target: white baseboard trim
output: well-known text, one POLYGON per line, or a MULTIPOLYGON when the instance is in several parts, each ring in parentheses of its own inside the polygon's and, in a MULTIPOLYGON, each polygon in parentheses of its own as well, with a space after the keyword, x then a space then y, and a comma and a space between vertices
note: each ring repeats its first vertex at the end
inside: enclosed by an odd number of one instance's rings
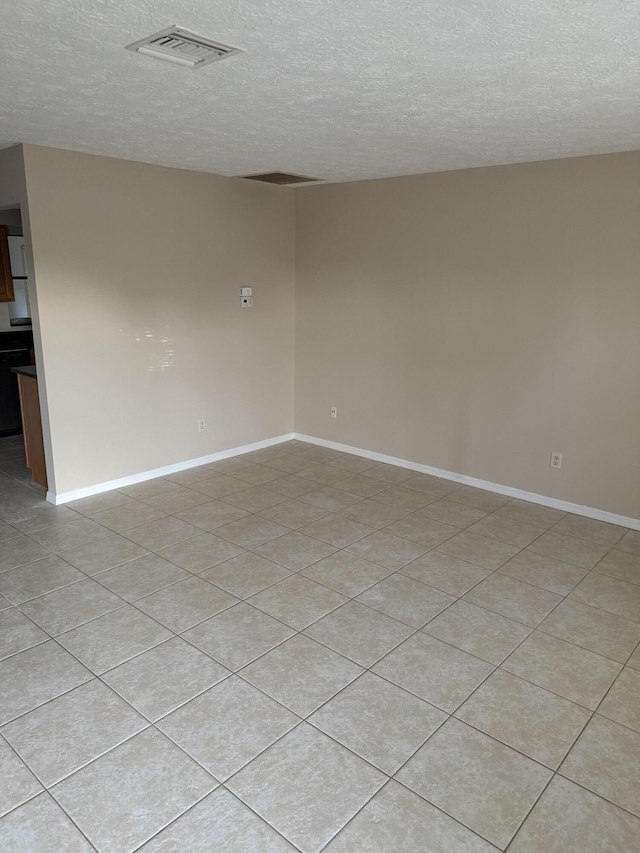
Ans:
POLYGON ((631 518, 606 511, 542 495, 445 470, 395 457, 297 433, 293 433, 293 438, 312 444, 390 464, 485 490, 564 511, 640 531, 640 519, 631 518))
POLYGON ((83 498, 142 482, 159 477, 240 455, 282 443, 293 439, 294 435, 290 433, 261 441, 177 463, 125 477, 62 493, 47 492, 46 500, 55 505, 59 505, 83 498))

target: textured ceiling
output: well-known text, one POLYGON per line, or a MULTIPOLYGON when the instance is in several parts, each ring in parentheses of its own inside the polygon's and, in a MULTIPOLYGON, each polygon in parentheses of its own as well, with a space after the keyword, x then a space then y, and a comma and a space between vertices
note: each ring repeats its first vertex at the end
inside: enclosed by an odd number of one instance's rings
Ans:
POLYGON ((6 0, 0 4, 0 28, 4 39, 0 59, 0 146, 26 142, 230 175, 282 170, 344 181, 640 148, 640 1, 632 0, 168 0, 6 0), (243 54, 194 71, 124 51, 124 46, 173 23, 245 50, 243 54))

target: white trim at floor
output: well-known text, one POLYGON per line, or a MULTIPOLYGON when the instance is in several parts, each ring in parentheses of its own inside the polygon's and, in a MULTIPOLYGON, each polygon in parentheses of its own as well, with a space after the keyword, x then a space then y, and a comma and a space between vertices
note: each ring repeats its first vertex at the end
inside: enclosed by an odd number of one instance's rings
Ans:
POLYGON ((570 502, 487 481, 438 468, 343 444, 294 432, 293 438, 301 441, 412 470, 510 497, 534 503, 640 531, 640 519, 631 518, 595 508, 577 504, 570 502))
POLYGON ((293 439, 294 435, 290 433, 272 438, 178 463, 150 470, 115 480, 105 482, 59 494, 47 492, 46 500, 53 504, 58 505, 149 480, 232 457, 276 445, 293 439))

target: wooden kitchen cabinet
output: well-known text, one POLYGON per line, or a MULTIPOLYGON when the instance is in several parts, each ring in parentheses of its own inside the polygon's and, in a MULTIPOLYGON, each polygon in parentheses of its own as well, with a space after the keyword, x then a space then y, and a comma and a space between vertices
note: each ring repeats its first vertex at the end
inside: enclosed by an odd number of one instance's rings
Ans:
POLYGON ((0 302, 10 302, 14 301, 14 292, 10 259, 7 235, 7 227, 0 224, 0 302))

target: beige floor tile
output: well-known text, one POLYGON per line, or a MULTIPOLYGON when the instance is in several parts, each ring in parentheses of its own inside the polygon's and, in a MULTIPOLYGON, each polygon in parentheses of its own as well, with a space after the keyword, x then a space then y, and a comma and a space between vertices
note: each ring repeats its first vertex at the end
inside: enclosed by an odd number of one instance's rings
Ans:
POLYGON ((0 696, 0 725, 21 715, 91 679, 91 673, 52 640, 21 652, 0 663, 0 682, 3 686, 0 696))
POLYGON ((348 471, 357 474, 365 472, 377 464, 374 460, 363 457, 344 453, 339 458, 331 459, 331 464, 337 467, 348 471))
POLYGON ((595 709, 621 669, 620 665, 609 659, 539 631, 534 631, 510 656, 502 665, 502 668, 535 684, 592 710, 595 709))
POLYGON ((158 725, 161 730, 219 780, 223 781, 235 773, 299 722, 299 718, 278 703, 236 676, 231 676, 164 718, 158 725))
POLYGON ((237 670, 259 657, 293 635, 294 630, 260 611, 244 603, 239 603, 184 633, 184 638, 232 670, 237 670))
POLYGON ((389 616, 418 629, 455 601, 455 598, 441 591, 398 573, 388 577, 359 595, 357 600, 389 616))
POLYGON ((148 553, 146 549, 127 539, 117 534, 112 534, 108 537, 62 552, 60 556, 67 562, 89 575, 94 575, 98 573, 123 564, 148 553))
POLYGON ((254 850, 263 853, 298 853, 296 849, 259 817, 226 789, 218 788, 176 821, 166 828, 140 849, 140 853, 192 853, 211 853, 211 843, 215 839, 215 853, 249 853, 254 850))
POLYGON ((0 542, 0 573, 32 562, 48 556, 52 553, 51 549, 42 545, 25 535, 19 535, 10 539, 0 542))
POLYGON ((640 732, 640 672, 627 665, 622 671, 603 701, 598 708, 598 714, 640 732))
POLYGON ((640 625, 636 623, 566 598, 546 618, 537 628, 542 631, 575 644, 589 650, 624 663, 640 638, 640 625))
POLYGON ((545 532, 545 528, 535 526, 525 522, 519 521, 503 516, 494 514, 486 516, 468 528, 471 532, 491 538, 522 548, 529 544, 545 532))
POLYGON ((224 538, 243 548, 254 548, 290 532, 287 528, 255 515, 251 515, 220 527, 216 529, 216 535, 224 538))
POLYGON ((330 486, 326 486, 298 496, 300 500, 330 512, 336 512, 352 504, 362 500, 361 496, 352 494, 330 486))
POLYGON ((459 504, 445 498, 429 504, 417 511, 422 515, 451 525, 460 528, 466 528, 478 521, 486 516, 485 511, 459 504))
POLYGON ((223 525, 244 517, 249 513, 224 501, 214 499, 193 508, 177 513, 176 517, 185 522, 202 529, 211 532, 223 525))
POLYGON ((334 485, 350 476, 348 472, 325 463, 308 467, 300 471, 295 473, 302 478, 308 479, 320 485, 334 485))
POLYGON ((317 484, 309 480, 292 475, 276 480, 269 481, 265 487, 274 492, 289 498, 298 498, 313 491, 317 490, 317 484))
POLYGON ((362 673, 361 667, 310 639, 301 635, 296 635, 240 671, 243 678, 300 716, 305 717, 327 701, 340 690, 362 673))
POLYGON ((561 774, 566 777, 636 815, 640 817, 640 733, 596 714, 589 723, 560 768, 561 774))
POLYGON ((239 456, 219 460, 204 467, 208 469, 211 473, 211 475, 227 475, 246 468, 252 464, 239 456))
POLYGON ((495 514, 549 529, 563 518, 567 514, 563 511, 517 499, 513 499, 498 509, 495 514))
POLYGON ((280 458, 267 461, 264 464, 268 467, 272 468, 276 471, 280 472, 282 476, 298 474, 300 472, 309 468, 309 463, 305 460, 298 460, 295 454, 281 454, 280 458))
MULTIPOLYGON (((209 464, 199 466, 180 471, 167 475, 165 479, 166 482, 175 486, 187 487, 191 487, 197 483, 211 478, 214 474, 209 464)), ((145 496, 140 496, 140 500, 145 500, 145 496)))
POLYGON ((455 596, 461 596, 490 574, 490 570, 479 567, 444 553, 435 550, 425 554, 401 569, 401 573, 455 596))
POLYGON ((421 555, 426 551, 425 547, 382 531, 378 531, 346 547, 347 551, 363 558, 379 564, 391 570, 398 570, 421 555))
POLYGON ((84 574, 71 566, 57 556, 50 556, 0 574, 0 590, 12 603, 19 604, 28 600, 76 582, 87 578, 84 574))
POLYGON ((284 496, 266 488, 258 486, 253 486, 224 497, 224 500, 237 508, 254 513, 272 507, 279 505, 285 501, 284 496))
POLYGON ((297 630, 301 630, 348 600, 342 595, 305 577, 295 574, 251 597, 247 602, 297 630))
POLYGON ((129 503, 93 514, 92 519, 109 529, 119 533, 149 522, 166 517, 166 513, 148 504, 137 501, 133 503, 129 503))
POLYGON ((255 464, 241 469, 234 472, 234 477, 244 482, 254 485, 259 485, 278 478, 282 476, 281 472, 263 465, 255 464))
POLYGON ((633 621, 640 623, 640 585, 628 583, 606 575, 592 572, 570 593, 570 598, 633 621))
POLYGON ((553 769, 557 768, 590 718, 590 712, 582 707, 506 672, 497 669, 456 712, 457 717, 535 760, 553 769))
POLYGON ((378 529, 383 527, 401 518, 408 513, 406 510, 396 508, 377 501, 366 499, 352 505, 341 510, 339 514, 343 516, 367 525, 373 528, 378 529))
POLYGON ((627 582, 640 584, 640 556, 615 549, 611 549, 607 554, 596 566, 594 570, 599 573, 611 576, 627 582))
POLYGON ((627 533, 627 528, 578 515, 568 514, 553 527, 553 533, 564 534, 587 540, 609 547, 613 546, 627 533))
POLYGON ((364 673, 361 677, 347 687, 310 717, 309 722, 387 774, 392 775, 427 739, 447 718, 446 714, 409 693, 371 673, 364 673))
POLYGON ((425 473, 417 473, 406 484, 409 488, 430 494, 439 499, 445 496, 450 495, 461 488, 461 484, 425 473))
POLYGON ((372 665, 411 634, 412 629, 397 621, 354 601, 350 601, 308 627, 304 633, 331 649, 365 667, 372 665))
POLYGON ((244 599, 289 576, 291 571, 252 552, 245 552, 200 573, 202 578, 216 585, 240 599, 244 599))
POLYGON ((406 512, 415 512, 420 510, 437 500, 435 496, 416 490, 411 489, 404 486, 393 486, 375 495, 372 500, 406 512))
POLYGON ((155 478, 118 489, 119 492, 131 498, 144 501, 148 497, 155 495, 177 488, 184 478, 188 479, 196 469, 188 469, 190 470, 170 475, 165 478, 155 478))
POLYGON ((171 638, 172 634, 169 630, 135 608, 128 605, 91 621, 57 637, 59 643, 93 672, 98 675, 171 638))
POLYGON ((127 504, 131 501, 131 498, 121 492, 113 489, 112 491, 106 492, 70 502, 67 506, 79 512, 84 515, 91 515, 98 512, 127 504))
POLYGON ((47 632, 53 636, 69 630, 122 606, 123 602, 120 598, 93 580, 88 578, 79 582, 31 600, 21 605, 23 612, 47 632))
POLYGON ((462 486, 451 495, 450 499, 458 503, 488 512, 493 512, 508 503, 510 499, 505 496, 492 492, 469 486, 462 486))
POLYGON ((162 734, 152 728, 137 735, 54 787, 52 793, 79 828, 98 849, 119 851, 129 853, 181 814, 216 786, 215 780, 162 734))
POLYGON ((149 720, 155 721, 174 710, 227 676, 228 670, 180 638, 176 637, 149 650, 103 675, 103 680, 149 720))
POLYGON ((526 550, 523 550, 497 570, 500 573, 560 595, 565 595, 571 591, 587 573, 586 569, 526 550))
POLYGON ((111 690, 95 678, 3 727, 3 735, 45 786, 49 787, 148 726, 148 722, 111 690))
POLYGON ((464 530, 460 533, 438 546, 438 551, 442 552, 490 570, 496 570, 519 551, 517 547, 464 530))
POLYGON ((399 520, 387 526, 385 532, 404 538, 430 549, 449 539, 461 530, 460 529, 426 517, 417 513, 413 513, 405 516, 399 520))
POLYGON ((632 553, 640 556, 640 531, 636 530, 629 530, 617 544, 617 548, 626 552, 632 553))
POLYGON ((262 817, 305 853, 317 853, 350 819, 384 783, 385 777, 371 766, 309 725, 303 724, 279 741, 230 780, 228 787, 262 817))
POLYGON ((419 633, 408 639, 373 667, 372 671, 445 711, 451 713, 475 690, 493 670, 493 666, 426 634, 419 633))
MULTIPOLYGON (((5 740, 0 737, 0 816, 18 807, 42 791, 42 786, 23 762, 5 740)), ((0 839, 2 839, 2 824, 0 820, 0 839)), ((15 849, 6 847, 6 850, 15 849)))
POLYGON ((509 853, 585 853, 592 850, 601 853, 630 853, 637 845, 637 840, 640 835, 640 820, 621 809, 565 779, 557 775, 547 788, 509 847, 509 853))
POLYGON ((207 502, 208 497, 201 492, 181 486, 163 493, 145 498, 145 502, 167 513, 174 514, 197 506, 207 502))
POLYGON ((166 517, 146 523, 125 531, 124 535, 131 540, 150 550, 158 550, 202 533, 200 529, 176 518, 166 517))
POLYGON ((193 483, 191 486, 194 490, 198 491, 212 498, 223 498, 250 487, 250 484, 231 476, 222 475, 193 483))
POLYGON ((638 646, 630 657, 628 661, 628 665, 640 671, 640 646, 638 646))
POLYGON ((337 515, 329 515, 300 529, 300 533, 320 540, 337 548, 342 548, 374 532, 374 528, 348 518, 337 515))
POLYGON ((402 484, 416 476, 416 472, 402 467, 380 462, 377 462, 367 470, 367 476, 379 479, 390 484, 395 485, 402 484))
POLYGON ((110 535, 110 531, 105 527, 88 518, 82 518, 60 525, 31 533, 32 538, 51 551, 56 553, 103 538, 110 535))
POLYGON ((100 584, 108 588, 127 601, 133 601, 186 578, 191 577, 189 573, 174 564, 155 554, 149 554, 96 575, 100 584))
POLYGON ((22 651, 48 639, 48 635, 36 625, 16 607, 0 611, 0 660, 22 651))
POLYGON ((379 493, 389 487, 389 484, 376 478, 366 476, 366 474, 353 474, 335 483, 336 487, 362 497, 367 498, 379 493))
POLYGON ((48 794, 43 793, 6 816, 0 822, 0 848, 9 851, 28 851, 28 853, 52 853, 52 851, 64 851, 64 853, 93 853, 94 848, 90 845, 73 823, 48 794))
POLYGON ((465 600, 535 628, 562 599, 559 595, 498 573, 494 573, 482 581, 464 596, 465 600))
POLYGON ((237 602, 237 599, 210 583, 197 577, 191 577, 138 600, 135 605, 141 610, 176 633, 180 633, 213 616, 237 602))
POLYGON ((303 570, 301 574, 335 590, 347 596, 356 596, 361 592, 389 575, 391 570, 362 559, 346 551, 338 551, 303 570))
POLYGON ((28 534, 39 531, 72 521, 81 519, 82 515, 67 506, 53 506, 49 505, 48 507, 34 509, 12 519, 12 524, 14 528, 23 533, 28 534))
POLYGON ((388 853, 395 850, 404 853, 475 853, 491 853, 495 848, 423 799, 391 780, 325 848, 326 853, 354 853, 358 851, 369 853, 388 853))
POLYGON ((424 632, 488 662, 496 665, 500 664, 531 631, 529 627, 483 608, 464 601, 457 601, 422 628, 424 632))
POLYGON ((200 533, 200 534, 158 551, 158 555, 191 572, 200 573, 209 568, 242 553, 243 549, 211 533, 200 533))
POLYGON ((297 500, 286 500, 259 512, 261 516, 273 522, 284 526, 294 530, 316 521, 326 516, 327 512, 311 505, 297 500))
POLYGON ((589 569, 593 568, 607 552, 607 547, 585 540, 557 533, 550 530, 537 539, 529 546, 529 550, 589 569))
POLYGON ((504 849, 533 805, 552 775, 550 771, 517 752, 459 721, 451 719, 436 732, 396 776, 401 782, 491 842, 504 849))
POLYGON ((297 531, 289 532, 255 548, 257 554, 287 568, 292 571, 299 571, 327 556, 335 552, 335 547, 303 534, 297 531))
POLYGON ((19 530, 15 527, 14 527, 3 521, 0 521, 0 542, 9 539, 14 538, 20 535, 19 530))

